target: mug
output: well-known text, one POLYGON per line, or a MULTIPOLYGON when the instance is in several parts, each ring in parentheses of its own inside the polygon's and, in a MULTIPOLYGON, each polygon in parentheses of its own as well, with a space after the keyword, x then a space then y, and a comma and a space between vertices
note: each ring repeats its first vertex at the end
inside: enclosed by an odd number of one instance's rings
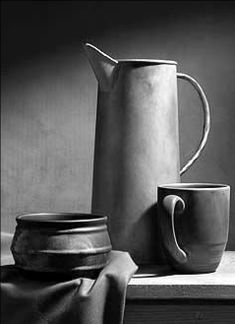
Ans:
POLYGON ((229 226, 230 186, 222 184, 202 183, 176 183, 172 184, 166 184, 158 186, 158 216, 162 241, 168 259, 171 266, 175 269, 183 273, 203 273, 214 272, 218 266, 220 262, 227 243, 229 226))

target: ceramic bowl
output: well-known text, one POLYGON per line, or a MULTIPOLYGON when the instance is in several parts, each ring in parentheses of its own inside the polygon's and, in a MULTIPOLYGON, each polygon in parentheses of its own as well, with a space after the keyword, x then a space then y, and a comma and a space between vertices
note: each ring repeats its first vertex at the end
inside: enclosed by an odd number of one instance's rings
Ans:
POLYGON ((101 269, 105 266, 108 259, 108 255, 112 248, 107 228, 107 217, 99 215, 76 213, 36 213, 32 214, 21 215, 16 218, 17 224, 11 247, 11 250, 15 261, 15 265, 21 269, 38 272, 55 273, 72 273, 78 271, 85 271, 101 269))

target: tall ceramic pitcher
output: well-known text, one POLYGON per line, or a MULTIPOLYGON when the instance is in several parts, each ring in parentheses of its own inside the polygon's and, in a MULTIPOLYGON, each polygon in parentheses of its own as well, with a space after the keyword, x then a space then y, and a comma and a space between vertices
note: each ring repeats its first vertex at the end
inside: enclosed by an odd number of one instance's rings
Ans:
POLYGON ((112 244, 114 249, 129 251, 134 260, 139 264, 148 263, 165 263, 159 238, 156 207, 156 186, 162 183, 180 182, 180 176, 195 162, 206 143, 210 126, 209 106, 205 95, 199 84, 191 76, 176 72, 177 63, 173 61, 147 60, 115 60, 89 44, 84 44, 86 53, 91 64, 98 82, 98 90, 94 166, 92 204, 92 212, 109 215, 109 228, 112 244), (201 100, 204 113, 204 123, 202 139, 196 152, 186 165, 180 171, 178 121, 177 84, 177 77, 189 81, 198 93, 201 100))

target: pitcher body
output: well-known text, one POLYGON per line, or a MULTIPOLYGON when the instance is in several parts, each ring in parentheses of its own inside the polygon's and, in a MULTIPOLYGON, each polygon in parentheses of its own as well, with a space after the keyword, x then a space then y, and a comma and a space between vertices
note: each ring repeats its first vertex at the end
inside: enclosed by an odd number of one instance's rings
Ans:
POLYGON ((99 87, 98 96, 95 147, 92 206, 92 212, 103 213, 110 216, 109 221, 109 230, 114 249, 128 250, 136 262, 154 262, 162 258, 157 232, 157 225, 155 205, 156 201, 156 185, 162 183, 170 181, 179 182, 179 164, 178 121, 176 71, 176 65, 148 65, 136 62, 122 62, 115 72, 112 91, 102 91, 99 87))
MULTIPOLYGON (((159 184, 180 181, 179 141, 178 122, 177 83, 176 62, 170 61, 144 60, 128 60, 110 61, 107 55, 102 56, 99 63, 95 57, 95 64, 89 47, 88 54, 99 83, 98 90, 96 124, 93 182, 92 203, 92 213, 108 215, 108 226, 113 249, 128 251, 137 264, 154 263, 164 263, 165 259, 162 248, 158 226, 157 212, 156 189, 159 184)), ((100 51, 94 55, 103 55, 100 51)))

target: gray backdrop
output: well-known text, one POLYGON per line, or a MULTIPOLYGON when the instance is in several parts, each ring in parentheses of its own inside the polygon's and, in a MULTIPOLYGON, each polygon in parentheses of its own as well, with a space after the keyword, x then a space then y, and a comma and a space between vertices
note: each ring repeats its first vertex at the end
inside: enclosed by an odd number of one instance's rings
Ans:
MULTIPOLYGON (((34 1, 6 2, 2 1, 2 84, 1 97, 2 119, 1 142, 1 174, 2 230, 13 232, 15 227, 15 216, 21 213, 45 211, 90 211, 96 104, 96 80, 81 47, 81 41, 89 41, 116 58, 148 58, 177 60, 178 64, 178 71, 190 74, 198 80, 207 94, 211 109, 212 127, 207 146, 200 159, 181 179, 187 182, 210 182, 227 183, 231 185, 231 216, 229 240, 227 249, 235 249, 235 203, 234 199, 235 175, 234 131, 235 124, 235 5, 231 2, 197 1, 193 2, 169 1, 150 2, 146 1, 119 1, 115 2, 91 1, 84 2, 62 1, 34 1)), ((183 81, 179 81, 180 136, 181 158, 182 166, 192 153, 200 138, 202 126, 202 113, 198 97, 193 89, 183 81)))

